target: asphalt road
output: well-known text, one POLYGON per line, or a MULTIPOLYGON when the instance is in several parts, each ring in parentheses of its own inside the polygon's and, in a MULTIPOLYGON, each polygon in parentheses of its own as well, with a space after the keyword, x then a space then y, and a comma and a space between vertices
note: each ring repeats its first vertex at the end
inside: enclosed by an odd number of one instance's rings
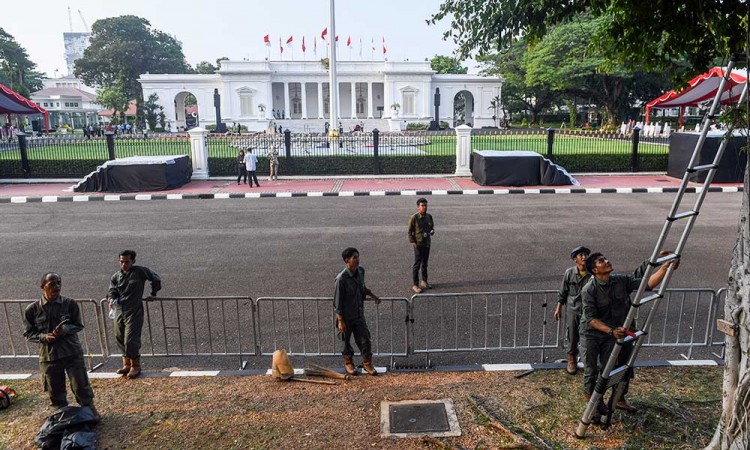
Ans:
MULTIPOLYGON (((2 205, 0 217, 0 299, 38 299, 41 274, 55 270, 62 275, 64 295, 76 298, 100 298, 106 295, 109 278, 117 268, 117 252, 127 248, 138 251, 137 263, 155 270, 163 278, 163 296, 247 295, 252 296, 332 296, 333 279, 343 267, 340 251, 349 245, 360 249, 362 265, 367 269, 369 287, 380 296, 411 296, 410 268, 413 256, 406 238, 406 224, 415 207, 415 197, 354 197, 103 202, 2 205)), ((430 280, 437 286, 433 293, 557 289, 563 271, 570 266, 569 251, 582 244, 608 255, 617 271, 630 272, 651 252, 673 199, 673 194, 605 194, 597 195, 530 195, 434 196, 429 199, 436 229, 430 261, 430 280)), ((725 285, 736 236, 741 194, 709 193, 671 286, 718 288, 725 285)), ((669 245, 674 246, 680 234, 673 232, 669 245)), ((684 204, 692 206, 694 195, 687 195, 684 204)))

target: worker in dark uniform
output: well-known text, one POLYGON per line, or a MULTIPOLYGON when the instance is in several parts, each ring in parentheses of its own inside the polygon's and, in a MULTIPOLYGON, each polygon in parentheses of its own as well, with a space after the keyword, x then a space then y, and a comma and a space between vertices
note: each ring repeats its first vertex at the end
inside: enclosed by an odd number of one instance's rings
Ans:
POLYGON ((90 407, 97 418, 99 415, 94 406, 94 394, 87 375, 82 347, 76 334, 84 328, 79 307, 75 300, 61 296, 61 276, 56 273, 47 273, 42 277, 41 286, 43 294, 39 300, 29 305, 25 310, 23 319, 25 328, 24 336, 28 341, 39 344, 39 361, 44 389, 49 395, 51 408, 58 409, 68 405, 66 391, 66 372, 70 383, 71 389, 79 405, 90 407))
POLYGON ((161 281, 158 275, 146 267, 134 265, 136 260, 136 251, 126 250, 119 253, 119 260, 120 270, 111 277, 108 296, 110 308, 114 308, 115 312, 114 326, 116 339, 118 346, 123 353, 123 367, 115 372, 130 378, 136 378, 141 372, 140 358, 141 334, 144 318, 144 309, 142 299, 146 281, 151 282, 151 294, 145 300, 151 300, 161 288, 161 281))
MULTIPOLYGON (((581 322, 581 334, 585 334, 586 350, 586 358, 584 376, 584 393, 586 401, 590 399, 601 371, 605 366, 615 345, 615 341, 624 338, 627 330, 623 326, 631 304, 630 294, 638 289, 642 279, 631 275, 613 274, 613 267, 609 260, 601 253, 593 253, 587 258, 586 269, 592 276, 581 292, 583 311, 581 322)), ((651 290, 661 282, 670 266, 678 267, 678 263, 674 261, 661 265, 649 278, 647 289, 651 290)), ((636 412, 636 408, 629 404, 626 399, 628 388, 627 382, 622 395, 615 407, 630 413, 636 412)), ((618 365, 626 364, 633 350, 633 342, 624 345, 619 354, 618 365)), ((608 415, 609 411, 603 401, 597 407, 597 414, 608 415)))
POLYGON ((563 305, 566 305, 566 333, 568 340, 566 372, 572 375, 577 374, 577 357, 579 353, 579 341, 581 349, 581 360, 585 362, 585 338, 579 333, 580 321, 582 312, 581 297, 581 290, 590 277, 585 268, 585 261, 591 251, 586 247, 580 246, 573 250, 570 256, 575 262, 575 266, 567 269, 564 274, 561 287, 558 293, 558 301, 554 315, 556 322, 560 319, 563 305))
POLYGON ((347 267, 335 278, 335 284, 334 301, 337 320, 337 328, 341 335, 344 343, 342 353, 347 374, 356 375, 357 371, 352 359, 354 354, 350 341, 352 334, 363 358, 363 369, 371 375, 378 375, 372 364, 371 336, 365 319, 364 308, 364 301, 366 296, 371 296, 379 305, 380 299, 365 286, 365 269, 359 266, 359 253, 355 248, 349 247, 342 252, 342 257, 347 267))
POLYGON ((434 234, 434 224, 432 216, 427 213, 427 201, 424 197, 417 200, 417 212, 410 217, 408 225, 408 240, 412 245, 414 252, 414 262, 412 268, 413 285, 412 290, 416 293, 420 293, 425 289, 429 289, 432 287, 428 280, 428 263, 430 254, 431 238, 434 234), (422 281, 420 285, 419 276, 420 268, 421 268, 422 281))

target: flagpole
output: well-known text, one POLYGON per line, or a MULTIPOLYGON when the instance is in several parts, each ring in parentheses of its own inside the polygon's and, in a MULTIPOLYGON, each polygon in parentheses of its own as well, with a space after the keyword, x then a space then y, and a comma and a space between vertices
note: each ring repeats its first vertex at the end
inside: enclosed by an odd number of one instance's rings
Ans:
POLYGON ((330 76, 329 83, 330 109, 330 115, 329 119, 330 123, 329 134, 335 134, 338 130, 338 120, 339 114, 337 74, 336 44, 335 40, 336 36, 335 25, 335 9, 334 0, 329 0, 329 10, 330 34, 332 37, 330 44, 330 49, 329 72, 330 76))

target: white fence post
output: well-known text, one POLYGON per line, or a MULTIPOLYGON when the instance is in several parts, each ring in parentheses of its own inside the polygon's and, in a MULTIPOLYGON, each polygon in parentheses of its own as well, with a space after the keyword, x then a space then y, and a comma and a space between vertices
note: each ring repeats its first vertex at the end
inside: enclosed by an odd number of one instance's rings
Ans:
POLYGON ((472 128, 467 125, 461 125, 455 128, 457 137, 456 146, 456 169, 455 176, 471 176, 470 164, 471 152, 471 134, 472 128))
POLYGON ((208 131, 200 127, 189 129, 188 133, 190 137, 190 143, 192 155, 192 164, 193 168, 192 179, 204 180, 209 178, 208 163, 208 143, 207 141, 208 131))

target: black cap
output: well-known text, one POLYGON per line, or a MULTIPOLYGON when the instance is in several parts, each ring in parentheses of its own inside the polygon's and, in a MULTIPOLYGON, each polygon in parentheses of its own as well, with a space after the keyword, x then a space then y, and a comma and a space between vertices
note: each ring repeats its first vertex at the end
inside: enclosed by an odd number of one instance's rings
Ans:
POLYGON ((571 259, 575 259, 576 256, 580 253, 585 253, 588 255, 592 254, 591 253, 590 249, 584 246, 580 246, 572 250, 572 251, 570 255, 571 259))
POLYGON ((427 204, 428 202, 426 198, 422 197, 423 198, 419 198, 416 203, 418 204, 416 205, 423 204, 421 203, 427 204))

